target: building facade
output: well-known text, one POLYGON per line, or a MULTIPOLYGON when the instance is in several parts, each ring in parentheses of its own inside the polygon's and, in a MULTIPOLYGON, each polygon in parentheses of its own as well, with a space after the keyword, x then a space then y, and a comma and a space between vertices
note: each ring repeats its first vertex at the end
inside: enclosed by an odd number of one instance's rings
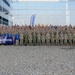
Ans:
POLYGON ((72 24, 70 25, 75 25, 75 19, 74 21, 75 15, 75 0, 12 0, 13 2, 12 1, 11 5, 13 9, 11 12, 12 13, 14 18, 13 19, 13 24, 15 25, 16 24, 21 25, 25 25, 25 24, 29 25, 30 23, 30 17, 34 14, 36 14, 35 23, 36 24, 42 24, 40 25, 44 24, 47 25, 45 24, 51 25, 49 24, 56 25, 67 25, 72 24))
POLYGON ((10 12, 11 8, 10 4, 10 0, 0 0, 0 25, 6 25, 7 26, 12 24, 10 12))

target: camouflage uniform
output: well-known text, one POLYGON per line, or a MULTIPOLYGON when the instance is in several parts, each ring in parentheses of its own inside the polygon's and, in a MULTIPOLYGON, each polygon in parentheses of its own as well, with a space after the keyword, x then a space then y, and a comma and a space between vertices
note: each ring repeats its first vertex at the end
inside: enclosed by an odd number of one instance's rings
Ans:
POLYGON ((42 45, 46 44, 45 43, 45 33, 43 31, 41 37, 42 45))
POLYGON ((63 38, 64 40, 63 32, 62 30, 60 36, 60 40, 61 46, 63 43, 63 38))
POLYGON ((58 35, 59 41, 59 45, 63 44, 63 35, 62 31, 59 31, 58 35))
POLYGON ((59 40, 59 33, 58 35, 59 31, 56 31, 56 43, 58 46, 59 42, 58 44, 59 40))
POLYGON ((40 43, 42 46, 42 32, 40 32, 40 43))
POLYGON ((50 36, 50 45, 52 41, 52 35, 51 31, 49 32, 50 36))
POLYGON ((57 35, 56 31, 54 31, 54 44, 56 44, 56 35, 57 35))
POLYGON ((30 31, 29 34, 29 44, 32 45, 32 35, 30 31))
POLYGON ((61 43, 61 31, 59 30, 58 35, 58 40, 59 38, 58 42, 60 46, 61 43))
POLYGON ((41 43, 40 39, 41 41, 41 36, 39 30, 37 36, 37 42, 39 46, 41 43))
POLYGON ((63 44, 65 44, 65 41, 64 43, 65 39, 65 31, 63 31, 63 44))
POLYGON ((68 36, 69 44, 73 45, 72 44, 72 33, 70 32, 68 32, 68 36))
POLYGON ((74 30, 73 39, 73 43, 75 46, 75 32, 74 30))
POLYGON ((64 44, 68 44, 68 40, 67 42, 68 38, 67 32, 65 32, 64 37, 64 44))
POLYGON ((38 36, 37 38, 37 32, 35 32, 36 40, 36 46, 37 44, 37 40, 38 36))
POLYGON ((23 33, 20 33, 20 45, 23 45, 23 33))
POLYGON ((32 37, 33 45, 36 45, 36 36, 35 32, 32 32, 32 37))
POLYGON ((69 38, 70 39, 69 31, 67 30, 66 34, 67 36, 67 44, 70 44, 69 38))
POLYGON ((46 32, 46 44, 49 45, 50 43, 50 36, 49 32, 46 32))
POLYGON ((74 46, 75 44, 75 31, 74 33, 74 46))
POLYGON ((51 43, 53 46, 54 42, 54 32, 55 31, 51 32, 51 43))
POLYGON ((25 45, 28 45, 29 37, 28 32, 26 32, 25 36, 24 40, 25 38, 25 45))

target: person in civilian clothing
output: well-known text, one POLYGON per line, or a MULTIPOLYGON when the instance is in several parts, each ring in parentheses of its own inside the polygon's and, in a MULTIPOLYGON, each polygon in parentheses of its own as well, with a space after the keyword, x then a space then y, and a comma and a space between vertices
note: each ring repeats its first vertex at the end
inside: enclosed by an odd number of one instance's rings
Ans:
POLYGON ((11 39, 11 41, 8 41, 8 44, 11 45, 13 44, 13 40, 12 33, 9 33, 8 35, 8 39, 11 39))
POLYGON ((19 45, 20 36, 21 35, 17 32, 15 36, 16 44, 17 45, 19 45))

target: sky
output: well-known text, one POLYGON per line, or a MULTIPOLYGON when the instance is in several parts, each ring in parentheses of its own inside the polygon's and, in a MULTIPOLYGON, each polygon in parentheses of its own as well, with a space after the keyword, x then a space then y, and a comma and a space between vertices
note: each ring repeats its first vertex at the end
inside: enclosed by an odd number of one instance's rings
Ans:
POLYGON ((28 1, 24 0, 26 1, 19 0, 19 2, 16 2, 16 1, 11 4, 12 5, 12 9, 13 9, 11 12, 13 16, 12 20, 13 18, 13 23, 16 24, 23 25, 27 24, 28 26, 30 23, 30 19, 33 14, 36 14, 35 23, 36 24, 45 24, 46 26, 46 24, 61 25, 70 24, 74 25, 75 23, 74 19, 75 17, 75 13, 74 15, 75 11, 75 2, 73 1, 68 2, 62 1, 63 2, 56 0, 58 1, 54 0, 56 1, 52 0, 54 1, 49 0, 51 1, 47 0, 49 1, 41 1, 43 0, 39 1, 34 1, 26 0, 28 1), (66 4, 67 5, 68 3, 68 10, 67 8, 66 4))

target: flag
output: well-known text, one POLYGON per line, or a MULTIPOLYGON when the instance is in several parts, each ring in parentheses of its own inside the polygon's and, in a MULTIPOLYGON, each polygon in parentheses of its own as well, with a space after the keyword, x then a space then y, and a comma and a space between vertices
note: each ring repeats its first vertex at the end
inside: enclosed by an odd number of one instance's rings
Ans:
POLYGON ((37 14, 33 14, 30 19, 30 27, 34 27, 34 23, 36 15, 37 14))

